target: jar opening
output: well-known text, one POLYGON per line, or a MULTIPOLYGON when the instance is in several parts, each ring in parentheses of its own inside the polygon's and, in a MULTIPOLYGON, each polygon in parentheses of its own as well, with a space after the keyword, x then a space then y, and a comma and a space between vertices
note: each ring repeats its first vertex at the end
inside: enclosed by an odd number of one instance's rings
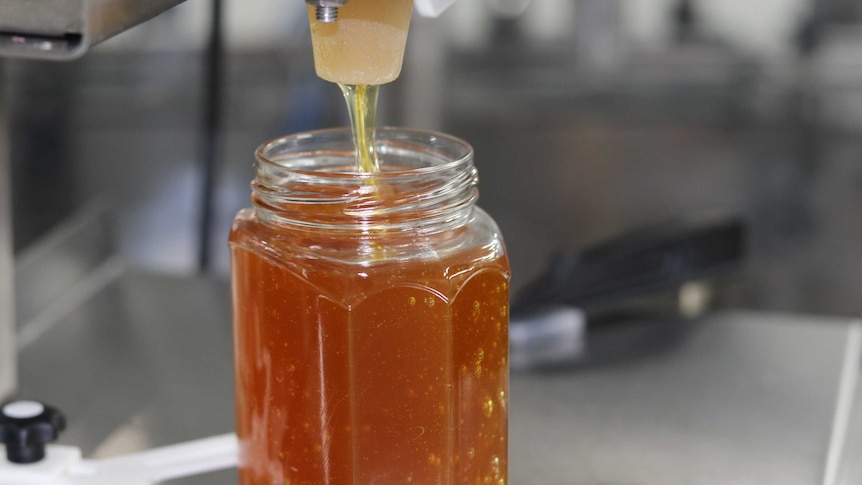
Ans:
POLYGON ((455 137, 430 131, 389 127, 378 129, 376 141, 381 170, 373 174, 357 171, 352 138, 349 129, 332 129, 301 133, 280 138, 264 144, 256 151, 256 178, 253 184, 253 202, 265 219, 278 223, 332 230, 382 228, 388 229, 437 230, 453 226, 466 221, 478 196, 476 170, 473 164, 473 152, 469 144, 455 137))

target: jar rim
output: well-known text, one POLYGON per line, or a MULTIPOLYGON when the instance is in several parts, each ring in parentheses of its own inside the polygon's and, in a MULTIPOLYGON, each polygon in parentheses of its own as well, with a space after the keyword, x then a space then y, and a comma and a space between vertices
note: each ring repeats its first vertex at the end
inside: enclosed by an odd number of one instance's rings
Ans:
POLYGON ((432 131, 409 128, 383 127, 378 130, 376 138, 381 170, 376 172, 361 172, 356 167, 356 154, 351 131, 347 127, 303 132, 277 138, 261 145, 256 152, 256 177, 252 185, 252 202, 264 219, 277 223, 320 229, 330 228, 367 230, 375 228, 433 231, 456 227, 470 218, 477 196, 477 171, 473 163, 473 148, 466 142, 456 137, 432 131))
POLYGON ((326 128, 299 132, 274 138, 260 145, 255 151, 255 157, 258 163, 289 170, 298 175, 356 178, 393 179, 406 176, 441 173, 455 168, 465 163, 471 163, 473 158, 473 148, 469 143, 457 137, 437 131, 417 128, 384 126, 376 128, 376 142, 385 144, 411 141, 420 145, 425 149, 432 149, 437 145, 445 144, 454 155, 440 155, 445 162, 426 166, 383 170, 376 172, 362 172, 357 170, 345 171, 323 171, 316 169, 299 168, 279 162, 278 152, 280 148, 307 140, 332 137, 349 141, 350 150, 312 148, 290 152, 290 156, 285 158, 297 160, 322 153, 335 155, 353 151, 351 131, 349 127, 326 128))

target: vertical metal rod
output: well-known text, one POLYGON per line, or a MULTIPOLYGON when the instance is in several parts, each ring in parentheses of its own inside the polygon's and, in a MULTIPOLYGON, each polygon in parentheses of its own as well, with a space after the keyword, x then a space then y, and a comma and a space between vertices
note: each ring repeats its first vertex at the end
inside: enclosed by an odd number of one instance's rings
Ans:
POLYGON ((860 376, 860 363, 862 363, 862 322, 854 322, 849 327, 842 370, 839 381, 838 393, 834 412, 823 481, 823 485, 835 485, 838 481, 842 463, 843 454, 854 408, 854 401, 860 376))
POLYGON ((0 400, 8 396, 14 389, 16 385, 17 354, 16 349, 14 307, 14 270, 12 228, 11 181, 10 148, 10 127, 8 122, 9 110, 7 99, 4 63, 0 60, 0 400))
POLYGON ((222 96, 223 76, 222 69, 224 49, 222 18, 223 0, 212 0, 209 43, 206 47, 203 85, 204 89, 202 112, 202 149, 201 153, 202 177, 201 208, 199 226, 198 271, 207 272, 211 265, 211 251, 210 236, 213 224, 215 185, 217 177, 222 119, 222 96))

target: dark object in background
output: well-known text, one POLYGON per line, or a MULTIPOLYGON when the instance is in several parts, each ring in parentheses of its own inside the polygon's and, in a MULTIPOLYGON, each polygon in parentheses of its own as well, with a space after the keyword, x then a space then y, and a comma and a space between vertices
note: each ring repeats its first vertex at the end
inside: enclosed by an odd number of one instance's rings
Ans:
POLYGON ((691 0, 679 0, 673 9, 672 15, 672 19, 675 30, 675 36, 678 43, 685 43, 693 38, 698 27, 698 14, 691 0))
POLYGON ((80 198, 74 167, 70 159, 71 143, 69 137, 75 84, 79 73, 77 65, 15 60, 7 61, 9 88, 12 188, 14 223, 13 234, 15 252, 21 251, 68 217, 79 207, 76 203, 80 198))
POLYGON ((680 310, 679 292, 683 286, 714 277, 738 266, 744 256, 745 230, 743 222, 737 218, 689 219, 671 222, 632 232, 576 254, 561 254, 554 259, 546 272, 513 298, 510 329, 512 369, 605 362, 642 353, 646 349, 670 342, 686 327, 683 317, 703 312, 703 306, 688 311, 680 310), (666 304, 669 293, 672 297, 671 305, 666 304))
POLYGON ((29 464, 41 461, 45 456, 45 447, 49 443, 57 440, 61 431, 66 429, 66 421, 64 415, 56 408, 34 401, 15 401, 0 405, 0 442, 6 446, 6 459, 13 463, 22 464, 29 464))

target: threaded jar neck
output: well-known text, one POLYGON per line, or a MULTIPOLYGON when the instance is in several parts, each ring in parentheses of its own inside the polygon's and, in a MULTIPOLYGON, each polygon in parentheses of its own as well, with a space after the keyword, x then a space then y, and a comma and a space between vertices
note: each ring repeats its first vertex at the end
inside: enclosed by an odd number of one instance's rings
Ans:
POLYGON ((390 235, 394 231, 432 233, 459 227, 469 221, 478 195, 476 187, 478 179, 470 144, 448 135, 427 131, 399 128, 382 128, 377 131, 377 149, 381 171, 376 173, 358 172, 352 138, 349 129, 333 129, 301 133, 276 139, 259 147, 256 153, 256 177, 252 185, 253 190, 252 201, 264 222, 317 231, 350 231, 363 233, 384 230, 390 235))

